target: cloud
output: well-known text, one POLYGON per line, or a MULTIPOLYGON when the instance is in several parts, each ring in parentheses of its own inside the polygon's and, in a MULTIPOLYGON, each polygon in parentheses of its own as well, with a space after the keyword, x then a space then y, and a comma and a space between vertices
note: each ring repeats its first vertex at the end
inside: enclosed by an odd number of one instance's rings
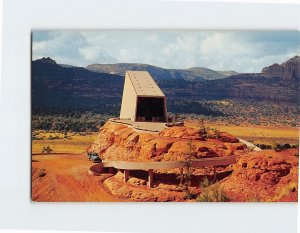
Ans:
POLYGON ((220 32, 222 33, 217 32, 207 37, 201 41, 198 52, 199 56, 197 63, 201 64, 210 68, 219 70, 234 69, 241 66, 241 57, 248 57, 246 58, 252 57, 253 48, 243 41, 240 41, 234 34, 226 32, 220 32))
POLYGON ((58 63, 62 63, 80 66, 85 66, 94 63, 143 63, 150 64, 167 68, 188 68, 198 66, 211 68, 217 70, 235 70, 239 72, 258 72, 265 66, 272 64, 276 62, 280 63, 293 56, 300 54, 300 33, 288 31, 132 31, 100 31, 34 31, 33 34, 32 50, 33 60, 45 56, 54 58, 58 63))
POLYGON ((60 63, 81 65, 80 64, 82 61, 82 56, 80 53, 79 48, 86 44, 85 38, 81 36, 79 32, 65 31, 59 31, 47 32, 39 31, 33 33, 32 50, 32 56, 34 59, 42 57, 50 57, 56 60, 60 63), (34 38, 39 38, 38 40, 34 38), (39 39, 44 38, 43 40, 39 39))

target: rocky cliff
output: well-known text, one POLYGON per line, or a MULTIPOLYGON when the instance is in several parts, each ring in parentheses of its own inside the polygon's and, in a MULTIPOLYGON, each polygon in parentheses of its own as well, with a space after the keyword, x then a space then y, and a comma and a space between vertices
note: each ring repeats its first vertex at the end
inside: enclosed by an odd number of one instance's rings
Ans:
POLYGON ((282 77, 284 72, 284 68, 280 65, 278 63, 274 63, 274 64, 267 67, 264 67, 261 72, 261 74, 267 76, 271 76, 282 77))
POLYGON ((292 58, 281 64, 280 65, 276 63, 270 66, 266 67, 262 69, 261 74, 265 76, 277 77, 281 77, 284 81, 290 81, 299 83, 300 77, 300 56, 296 56, 292 58))
POLYGON ((281 65, 284 69, 284 71, 283 76, 284 80, 291 81, 295 81, 299 82, 300 78, 300 56, 296 56, 290 59, 286 62, 282 63, 281 65))

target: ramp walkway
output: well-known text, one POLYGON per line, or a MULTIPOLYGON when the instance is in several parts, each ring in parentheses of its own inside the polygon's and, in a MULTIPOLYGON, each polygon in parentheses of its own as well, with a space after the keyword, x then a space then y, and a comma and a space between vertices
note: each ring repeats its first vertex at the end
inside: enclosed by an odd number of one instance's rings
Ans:
POLYGON ((240 138, 238 138, 239 140, 239 142, 244 143, 248 148, 252 148, 254 152, 255 151, 259 151, 263 150, 252 143, 249 142, 240 138))
POLYGON ((137 131, 151 133, 157 134, 158 133, 164 129, 167 128, 166 123, 156 122, 135 122, 128 119, 110 118, 109 121, 115 123, 127 125, 137 131))
MULTIPOLYGON (((183 161, 175 161, 153 162, 137 162, 115 161, 104 161, 100 163, 92 166, 89 170, 89 174, 97 176, 104 172, 104 168, 109 168, 109 172, 113 174, 113 169, 123 170, 124 176, 124 182, 127 182, 130 176, 130 171, 135 170, 141 170, 148 171, 148 187, 153 187, 153 170, 179 168, 182 174, 183 170, 187 163, 183 161)), ((235 156, 218 157, 206 158, 195 160, 191 160, 191 168, 200 168, 210 166, 214 167, 214 177, 216 177, 216 166, 225 166, 235 164, 238 156, 234 155, 235 156)))

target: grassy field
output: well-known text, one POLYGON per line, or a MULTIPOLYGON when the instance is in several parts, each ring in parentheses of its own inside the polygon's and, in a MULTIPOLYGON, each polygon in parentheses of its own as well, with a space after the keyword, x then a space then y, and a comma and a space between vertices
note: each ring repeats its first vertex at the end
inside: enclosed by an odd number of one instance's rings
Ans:
MULTIPOLYGON (((262 144, 273 145, 277 143, 283 144, 288 143, 292 145, 299 144, 299 130, 297 127, 275 126, 265 126, 249 125, 251 124, 246 125, 242 125, 238 126, 215 122, 214 123, 208 122, 204 122, 205 127, 215 128, 221 131, 227 132, 235 136, 252 142, 255 144, 262 144)), ((198 126, 196 122, 189 121, 185 125, 195 127, 198 126)))
POLYGON ((38 131, 34 131, 33 135, 32 146, 32 154, 41 153, 43 148, 48 146, 54 151, 51 153, 85 153, 87 149, 90 145, 96 138, 98 132, 89 133, 84 132, 80 133, 65 133, 67 134, 56 132, 48 132, 40 130, 38 131))

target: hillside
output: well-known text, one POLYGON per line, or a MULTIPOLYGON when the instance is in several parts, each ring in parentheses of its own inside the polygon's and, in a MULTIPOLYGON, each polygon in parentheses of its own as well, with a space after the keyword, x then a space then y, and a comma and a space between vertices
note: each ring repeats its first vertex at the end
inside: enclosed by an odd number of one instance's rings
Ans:
POLYGON ((117 64, 95 64, 87 66, 86 69, 92 71, 112 74, 116 74, 124 76, 126 70, 138 70, 147 71, 157 80, 181 79, 186 80, 209 80, 226 78, 227 76, 210 69, 201 67, 196 67, 188 69, 166 69, 159 67, 145 64, 131 63, 119 63, 117 64))
MULTIPOLYGON (((299 77, 296 66, 290 66, 294 61, 292 58, 291 62, 283 63, 287 67, 294 67, 296 71, 290 68, 290 72, 293 78, 288 82, 286 76, 268 76, 265 71, 261 74, 238 74, 225 78, 213 80, 205 80, 199 76, 197 79, 189 78, 182 78, 182 72, 166 70, 156 67, 144 65, 147 67, 151 67, 154 78, 167 97, 168 105, 168 111, 176 113, 191 113, 209 115, 223 115, 217 110, 212 110, 210 105, 205 106, 199 103, 199 101, 228 99, 243 101, 263 101, 274 102, 285 107, 287 103, 296 105, 299 101, 299 86, 297 81, 299 77), (168 78, 159 78, 163 76, 168 78)), ((124 80, 122 75, 94 72, 81 67, 65 66, 58 65, 54 60, 48 58, 44 58, 32 62, 32 108, 34 113, 43 112, 58 112, 62 111, 67 112, 79 110, 82 111, 86 110, 106 114, 119 115, 124 80)), ((214 73, 212 70, 201 68, 201 72, 214 73)), ((140 69, 140 67, 132 65, 131 69, 140 69)), ((111 73, 115 72, 108 67, 106 71, 111 73)), ((200 68, 194 68, 194 72, 200 72, 200 68)), ((127 64, 121 69, 128 69, 127 64)), ((100 65, 104 67, 107 65, 100 65)))
POLYGON ((238 74, 237 72, 233 71, 216 71, 219 73, 228 77, 229 76, 230 76, 238 74))
POLYGON ((96 108, 103 112, 114 112, 119 108, 114 109, 114 105, 120 102, 124 80, 121 76, 109 74, 92 72, 80 67, 68 67, 59 65, 53 60, 49 58, 43 58, 32 62, 32 108, 33 112, 38 112, 42 109, 43 112, 47 111, 52 112, 64 110, 65 112, 69 112, 69 110, 80 110, 96 108))
POLYGON ((221 79, 228 77, 227 76, 220 73, 211 69, 206 68, 202 67, 194 67, 187 70, 194 72, 192 73, 200 75, 206 80, 210 80, 221 79))
MULTIPOLYGON (((291 82, 286 82, 281 78, 277 77, 269 78, 263 76, 259 74, 240 74, 223 79, 197 82, 195 81, 175 81, 171 82, 163 80, 158 81, 158 85, 162 88, 167 97, 180 101, 176 103, 171 103, 171 105, 177 104, 185 99, 192 101, 199 99, 209 100, 238 99, 244 101, 264 101, 275 102, 284 106, 287 103, 291 103, 296 104, 299 100, 299 86, 295 87, 295 83, 291 82)), ((195 106, 191 106, 190 110, 194 108, 195 106)))

